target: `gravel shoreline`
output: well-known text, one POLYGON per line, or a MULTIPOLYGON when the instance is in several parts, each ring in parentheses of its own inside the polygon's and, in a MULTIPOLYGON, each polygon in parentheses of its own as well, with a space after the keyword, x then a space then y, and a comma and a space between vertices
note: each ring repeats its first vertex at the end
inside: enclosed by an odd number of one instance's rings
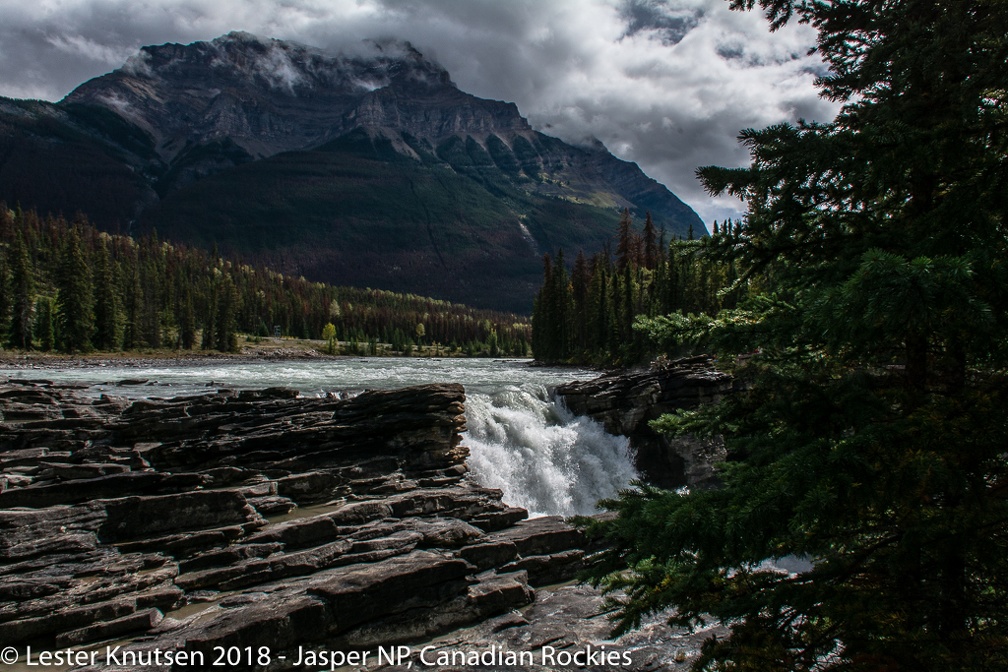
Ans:
POLYGON ((195 366, 225 362, 248 363, 283 360, 299 361, 318 359, 340 359, 345 356, 325 354, 313 348, 295 344, 293 347, 273 347, 263 348, 252 346, 244 348, 238 353, 191 351, 186 352, 168 351, 79 354, 74 355, 39 352, 20 352, 0 351, 0 367, 16 369, 101 368, 110 366, 143 368, 153 365, 164 366, 195 366))

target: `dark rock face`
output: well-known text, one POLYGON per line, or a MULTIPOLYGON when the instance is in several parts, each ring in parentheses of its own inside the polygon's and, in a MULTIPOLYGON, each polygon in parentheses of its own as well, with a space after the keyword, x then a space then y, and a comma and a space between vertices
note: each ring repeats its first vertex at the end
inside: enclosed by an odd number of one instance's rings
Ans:
POLYGON ((493 129, 531 130, 512 105, 477 99, 456 90, 447 71, 404 42, 360 44, 360 55, 333 54, 306 46, 234 32, 211 41, 144 47, 121 68, 82 84, 64 99, 63 105, 91 105, 110 109, 149 134, 159 155, 170 162, 192 145, 228 138, 244 151, 248 158, 320 145, 358 126, 396 128, 420 137, 493 129), (460 110, 452 122, 447 116, 431 118, 409 113, 414 100, 421 110, 460 110))
POLYGON ((558 387, 556 393, 574 414, 589 416, 603 424, 608 432, 629 437, 631 445, 635 452, 636 466, 645 480, 661 487, 672 488, 687 486, 705 487, 717 483, 713 465, 724 460, 724 448, 720 441, 687 436, 672 438, 656 433, 648 423, 664 414, 717 401, 733 390, 733 378, 715 369, 710 357, 702 356, 677 361, 642 371, 607 374, 589 381, 574 382, 558 387))
MULTIPOLYGON (((12 381, 0 386, 0 638, 7 645, 47 649, 128 640, 129 651, 203 651, 208 657, 216 646, 270 646, 275 652, 313 645, 349 649, 418 641, 506 614, 534 602, 536 587, 570 580, 582 566, 582 536, 558 518, 526 519, 526 512, 503 504, 500 492, 480 487, 466 477, 467 448, 460 446, 465 396, 460 385, 433 385, 388 392, 369 392, 350 399, 296 399, 290 391, 232 392, 129 404, 112 398, 90 399, 75 387, 12 381)), ((130 669, 111 660, 93 669, 130 669)), ((270 669, 290 667, 275 660, 270 669)))

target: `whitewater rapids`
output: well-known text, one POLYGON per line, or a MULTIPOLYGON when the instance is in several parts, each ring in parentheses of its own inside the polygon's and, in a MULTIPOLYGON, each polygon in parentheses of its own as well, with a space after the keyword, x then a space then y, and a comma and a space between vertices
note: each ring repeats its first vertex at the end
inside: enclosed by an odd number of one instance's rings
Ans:
POLYGON ((468 465, 475 479, 485 486, 501 489, 508 504, 525 508, 533 515, 580 515, 596 513, 598 500, 613 497, 638 477, 626 438, 608 435, 599 423, 585 417, 575 417, 560 403, 550 398, 547 389, 541 386, 510 386, 491 394, 475 394, 468 396, 466 404, 467 432, 463 443, 471 449, 468 465))

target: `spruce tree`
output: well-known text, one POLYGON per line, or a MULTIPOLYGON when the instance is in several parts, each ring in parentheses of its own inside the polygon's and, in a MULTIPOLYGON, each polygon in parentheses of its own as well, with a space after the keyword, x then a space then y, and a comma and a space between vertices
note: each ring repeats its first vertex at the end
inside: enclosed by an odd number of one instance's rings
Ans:
POLYGON ((610 290, 608 260, 599 255, 596 264, 595 275, 598 279, 597 283, 593 277, 592 292, 596 309, 594 323, 595 328, 593 338, 595 351, 609 353, 611 326, 613 321, 610 297, 610 290))
MULTIPOLYGON (((619 516, 591 527, 611 544, 592 572, 609 589, 622 589, 619 627, 633 627, 643 615, 672 606, 671 623, 690 626, 712 619, 729 627, 725 636, 707 641, 694 670, 942 671, 1008 669, 1008 467, 1004 449, 1008 428, 1008 296, 1008 132, 1008 4, 993 0, 849 0, 843 1, 759 0, 774 29, 798 20, 818 30, 817 50, 829 69, 817 82, 823 95, 844 104, 833 122, 787 124, 742 132, 753 159, 749 169, 703 168, 699 175, 712 193, 746 195, 749 214, 732 232, 735 259, 743 276, 760 277, 759 292, 714 320, 679 321, 678 337, 714 350, 740 380, 740 390, 717 406, 661 419, 659 429, 723 435, 730 459, 722 470, 723 488, 687 493, 643 488, 608 504, 619 516), (807 559, 809 567, 789 574, 764 563, 786 555, 807 559)), ((675 324, 655 320, 651 330, 668 336, 675 324)), ((756 0, 730 0, 734 9, 751 9, 756 0)))
MULTIPOLYGON (((7 255, 0 252, 0 343, 5 342, 4 336, 8 335, 10 313, 11 311, 10 288, 9 275, 7 265, 7 255)), ((4 214, 0 211, 0 215, 4 214)))
POLYGON ((632 219, 630 215, 629 209, 625 208, 622 213, 620 219, 617 239, 616 260, 616 266, 618 270, 622 272, 627 266, 637 264, 639 255, 640 245, 640 239, 632 227, 632 219))
POLYGON ((195 312, 191 287, 187 281, 181 294, 181 304, 178 310, 178 319, 179 333, 178 344, 181 349, 190 350, 195 346, 196 338, 196 325, 195 312))
POLYGON ((58 345, 61 350, 67 352, 85 352, 92 349, 91 340, 94 330, 93 293, 91 271, 84 255, 79 228, 73 227, 68 230, 67 238, 61 255, 56 304, 57 314, 58 345))
POLYGON ((216 347, 218 332, 218 296, 219 292, 217 286, 220 281, 219 277, 215 277, 212 283, 208 283, 208 287, 202 328, 201 349, 212 349, 216 347))
POLYGON ((35 302, 34 291, 34 270, 23 235, 18 232, 10 252, 10 280, 11 314, 8 343, 12 347, 27 350, 32 348, 33 307, 35 302))
POLYGON ((215 323, 215 346, 217 350, 224 352, 236 352, 238 348, 237 333, 236 334, 239 296, 234 282, 229 273, 224 273, 217 287, 217 311, 215 323))
POLYGON ((650 211, 647 211, 642 235, 643 247, 643 266, 649 269, 654 269, 658 263, 659 251, 659 244, 657 238, 657 231, 652 218, 650 211))
POLYGON ((127 257, 123 260, 121 276, 122 288, 124 321, 123 330, 123 346, 127 351, 143 347, 144 343, 141 317, 144 303, 144 295, 140 280, 138 251, 135 245, 129 245, 127 257))
POLYGON ((158 241, 155 237, 152 241, 148 239, 140 249, 147 251, 139 266, 140 282, 143 292, 144 300, 139 310, 140 326, 143 340, 148 347, 157 348, 162 347, 163 333, 163 308, 165 304, 165 291, 163 261, 158 241))
POLYGON ((571 286, 573 305, 571 318, 573 333, 572 339, 574 351, 581 357, 587 352, 589 346, 588 341, 589 299, 591 276, 588 263, 583 252, 579 250, 571 273, 571 286))
POLYGON ((54 308, 52 299, 48 297, 41 297, 36 301, 35 314, 34 334, 38 341, 38 346, 42 351, 49 352, 55 348, 54 308))
POLYGON ((93 340, 95 348, 104 351, 118 350, 122 345, 122 320, 118 294, 115 290, 116 285, 114 281, 113 264, 110 254, 107 240, 102 239, 95 258, 94 281, 94 304, 95 332, 93 340))
POLYGON ((571 357, 573 338, 572 318, 573 310, 573 300, 569 275, 568 275, 562 250, 558 253, 552 276, 553 288, 551 292, 551 316, 554 330, 553 334, 554 340, 552 347, 554 354, 554 361, 567 361, 571 357))

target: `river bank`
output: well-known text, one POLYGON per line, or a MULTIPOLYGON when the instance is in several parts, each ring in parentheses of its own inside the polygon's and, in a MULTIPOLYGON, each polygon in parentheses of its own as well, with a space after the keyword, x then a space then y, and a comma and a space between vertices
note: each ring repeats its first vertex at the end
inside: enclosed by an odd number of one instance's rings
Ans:
POLYGON ((241 341, 237 352, 232 353, 213 350, 182 350, 169 348, 68 354, 35 350, 24 351, 0 349, 0 367, 21 368, 46 368, 75 366, 88 367, 99 367, 112 365, 143 366, 152 363, 176 363, 182 366, 219 362, 242 362, 290 360, 337 360, 350 358, 375 357, 394 360, 416 358, 461 359, 492 359, 488 357, 468 358, 464 352, 437 345, 416 346, 409 355, 391 350, 389 344, 379 344, 376 354, 342 354, 344 349, 351 347, 349 342, 338 342, 336 346, 342 353, 329 354, 326 341, 280 337, 263 337, 241 341))

